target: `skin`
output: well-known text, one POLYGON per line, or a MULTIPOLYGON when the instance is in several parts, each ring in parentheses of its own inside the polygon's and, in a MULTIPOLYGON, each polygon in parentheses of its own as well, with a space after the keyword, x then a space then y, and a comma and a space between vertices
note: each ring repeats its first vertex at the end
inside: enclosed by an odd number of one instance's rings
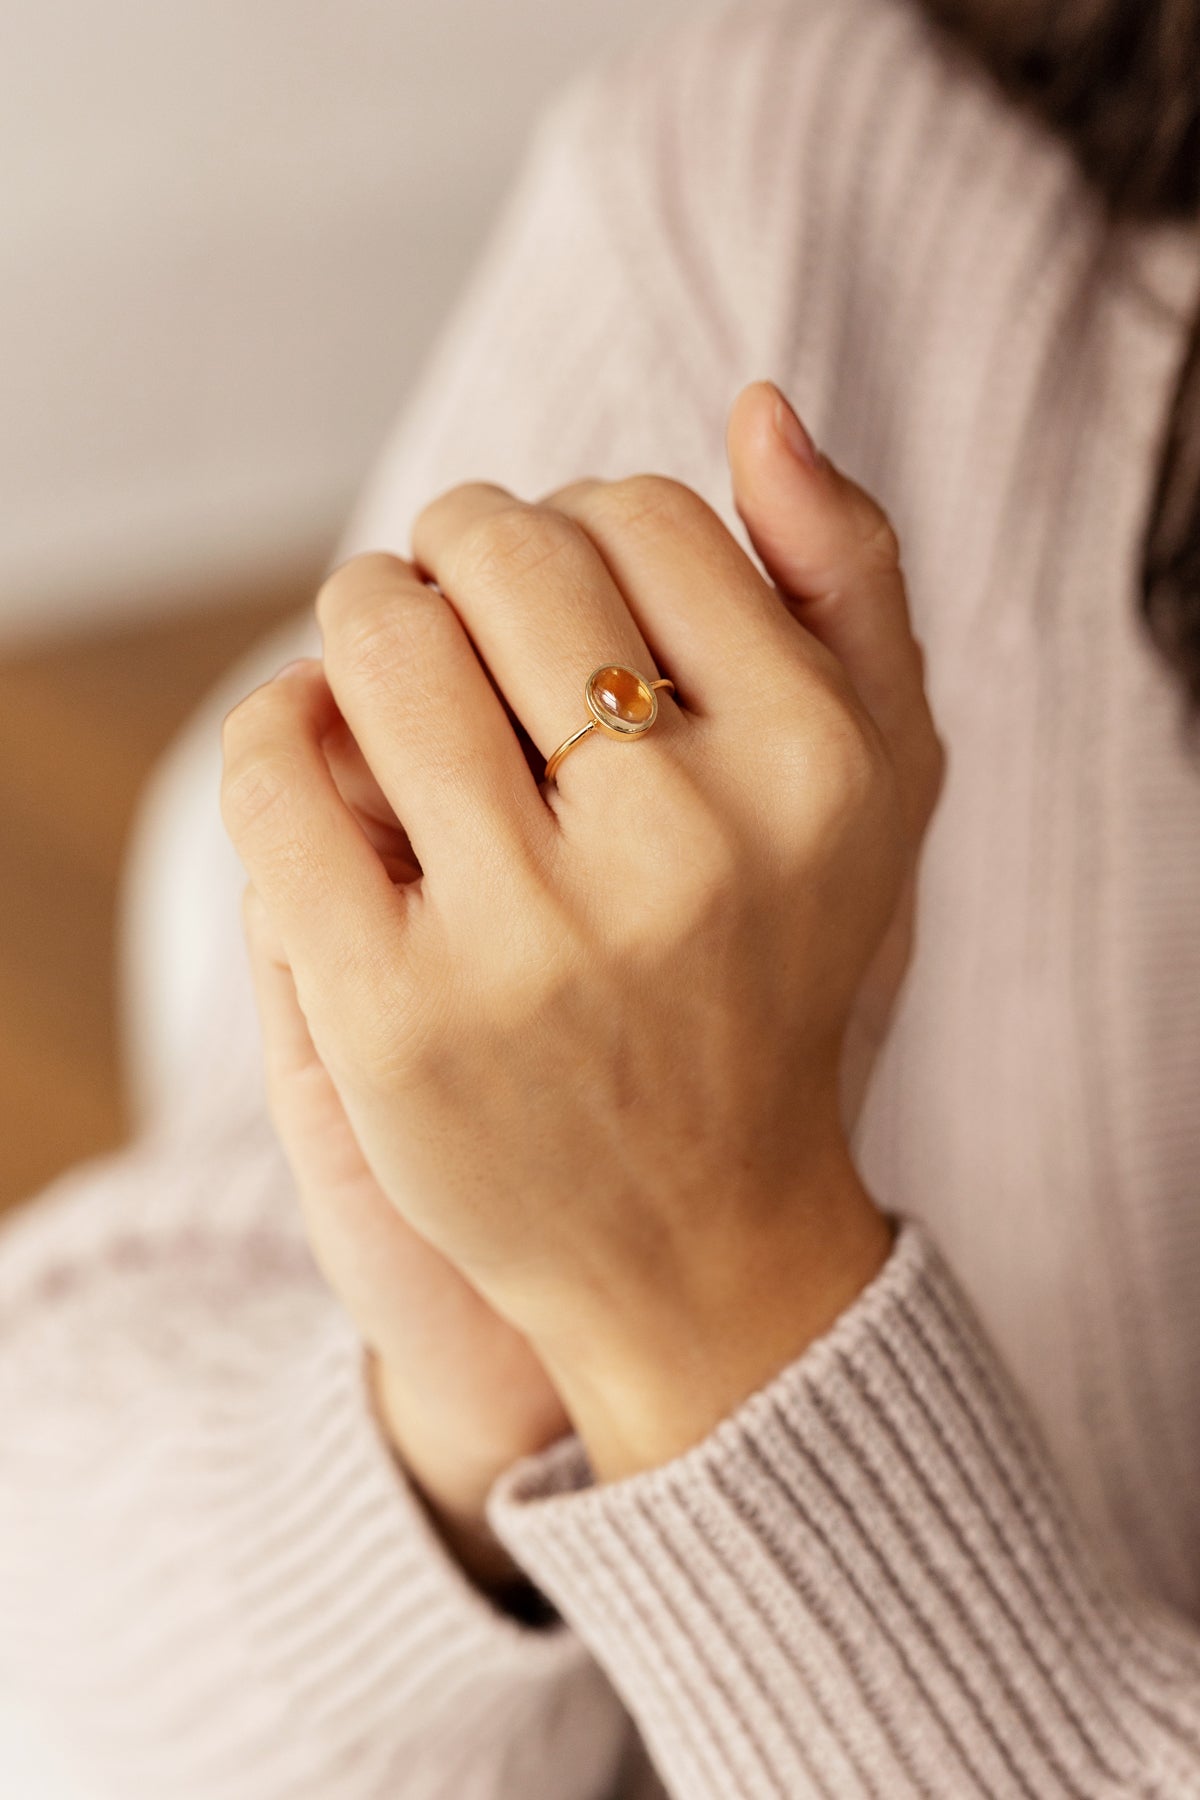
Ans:
POLYGON ((618 1480, 679 1456, 830 1327, 887 1260, 892 1228, 860 1183, 847 1140, 911 950, 913 875, 943 774, 892 532, 876 504, 814 452, 773 388, 756 382, 737 398, 728 429, 734 495, 769 580, 697 495, 660 477, 577 483, 533 505, 481 483, 442 494, 414 522, 412 562, 367 555, 335 572, 317 599, 325 655, 283 671, 229 715, 223 813, 250 876, 245 918, 263 1027, 272 1112, 293 1167, 315 1256, 363 1335, 380 1423, 455 1551, 480 1584, 497 1589, 514 1573, 484 1524, 484 1500, 498 1472, 575 1427, 599 1480, 618 1480), (582 679, 606 660, 678 682, 651 734, 630 745, 589 737, 544 788, 535 771, 582 716, 582 679))

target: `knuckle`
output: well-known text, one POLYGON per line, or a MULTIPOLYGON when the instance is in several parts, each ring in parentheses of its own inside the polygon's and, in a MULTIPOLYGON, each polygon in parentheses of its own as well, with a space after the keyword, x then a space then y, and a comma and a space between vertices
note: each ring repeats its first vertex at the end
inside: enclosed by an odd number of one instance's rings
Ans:
POLYGON ((627 927, 634 944, 676 943, 704 934, 716 923, 725 921, 745 878, 746 851, 738 830, 726 809, 699 785, 683 776, 671 782, 661 816, 664 826, 654 835, 652 875, 637 885, 627 927))
POLYGON ((838 813, 850 816, 874 810, 890 789, 891 765, 876 732, 868 732, 850 712, 840 711, 827 732, 823 762, 823 780, 827 801, 838 813))
POLYGON ((547 492, 538 504, 568 510, 574 505, 586 505, 592 501, 598 491, 605 485, 600 477, 591 475, 577 477, 573 480, 547 492))
POLYGON ((285 746, 260 743, 227 762, 221 786, 221 811, 227 829, 236 840, 260 831, 285 811, 294 788, 297 771, 295 756, 285 746))
POLYGON ((399 669, 409 676, 428 667, 435 644, 443 640, 450 617, 445 601, 430 589, 414 586, 401 590, 364 589, 343 612, 337 629, 328 633, 326 655, 332 671, 369 690, 394 688, 399 669))
POLYGON ((532 506, 514 501, 474 520, 463 529, 452 553, 451 585, 459 583, 479 589, 512 583, 564 558, 578 556, 583 540, 580 528, 564 514, 551 507, 532 506))
POLYGON ((563 901, 548 893, 538 893, 528 902, 520 923, 507 930, 502 943, 493 940, 492 972, 489 981, 488 1004, 491 1017, 520 1025, 541 1015, 570 988, 574 972, 594 961, 594 950, 581 917, 563 901))
POLYGON ((828 829, 837 832, 881 806, 894 774, 882 738, 852 698, 833 689, 809 692, 805 706, 777 719, 774 746, 783 789, 796 803, 785 808, 779 841, 804 855, 809 854, 814 828, 822 836, 828 829))
POLYGON ((901 547, 897 531, 890 517, 874 500, 864 497, 863 515, 860 526, 859 545, 861 560, 865 568, 874 573, 898 573, 901 561, 901 547))
POLYGON ((326 577, 316 595, 315 610, 323 635, 335 631, 347 608, 356 603, 363 594, 382 594, 394 590, 398 579, 407 573, 407 566, 398 557, 386 552, 366 552, 351 557, 336 568, 326 577))
POLYGON ((254 838, 256 857, 265 855, 273 838, 285 846, 296 836, 295 796, 308 773, 308 745, 296 693, 285 685, 270 680, 247 696, 224 719, 221 730, 223 761, 219 793, 220 812, 228 834, 239 846, 254 838))
POLYGON ((435 545, 443 540, 447 520, 459 515, 471 502, 489 500, 520 505, 520 501, 500 484, 481 480, 459 482, 432 495, 416 512, 412 525, 412 542, 418 561, 424 561, 423 551, 432 551, 435 545))
POLYGON ((693 528, 701 518, 709 515, 710 510, 702 499, 688 487, 672 478, 656 474, 638 474, 612 483, 595 497, 595 504, 625 530, 657 534, 667 530, 693 528))

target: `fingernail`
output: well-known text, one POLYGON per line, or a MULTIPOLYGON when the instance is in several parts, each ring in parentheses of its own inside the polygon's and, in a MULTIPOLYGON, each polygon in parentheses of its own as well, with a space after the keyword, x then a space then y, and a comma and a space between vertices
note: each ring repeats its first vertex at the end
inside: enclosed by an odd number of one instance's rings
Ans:
POLYGON ((814 469, 820 466, 820 457, 812 438, 793 409, 781 393, 776 389, 775 422, 777 431, 791 453, 804 465, 814 469))
POLYGON ((278 680, 304 666, 311 659, 301 658, 296 658, 284 664, 276 673, 273 679, 278 680))

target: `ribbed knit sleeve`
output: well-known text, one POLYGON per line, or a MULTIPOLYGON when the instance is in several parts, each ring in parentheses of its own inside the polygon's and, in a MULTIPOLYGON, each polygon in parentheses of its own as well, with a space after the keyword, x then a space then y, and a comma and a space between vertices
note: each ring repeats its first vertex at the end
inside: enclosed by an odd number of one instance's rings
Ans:
MULTIPOLYGON (((0 1236, 0 1696, 33 1711, 56 1754, 77 1765, 86 1800, 358 1800, 402 1794, 432 1800, 602 1800, 629 1736, 627 1721, 584 1647, 566 1628, 528 1629, 491 1607, 449 1560, 375 1427, 364 1379, 362 1346, 286 1222, 279 1154, 264 1132, 211 1148, 207 1161, 182 1167, 174 1146, 158 1144, 78 1171, 0 1236)), ((17 1793, 15 1772, 0 1766, 0 1790, 17 1793)))
POLYGON ((919 1228, 906 1226, 884 1272, 828 1335, 693 1450, 660 1470, 597 1487, 574 1439, 518 1466, 492 1494, 492 1522, 604 1665, 641 1729, 669 1792, 683 1800, 765 1800, 769 1797, 1025 1796, 1027 1800, 1200 1795, 1200 1638, 1114 1586, 1087 1550, 1024 1408, 948 1270, 919 1228))

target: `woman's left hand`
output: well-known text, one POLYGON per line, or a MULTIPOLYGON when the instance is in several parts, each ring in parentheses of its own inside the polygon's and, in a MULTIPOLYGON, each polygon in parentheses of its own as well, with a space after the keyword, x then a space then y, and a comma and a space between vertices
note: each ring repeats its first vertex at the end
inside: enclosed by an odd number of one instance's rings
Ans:
POLYGON ((713 512, 687 488, 658 477, 578 484, 535 506, 488 485, 457 487, 424 510, 413 529, 415 566, 384 556, 359 557, 332 576, 318 602, 326 655, 259 689, 228 721, 224 806, 230 830, 285 948, 306 1020, 372 1169, 396 1207, 527 1337, 550 1372, 602 1478, 656 1465, 690 1445, 829 1326, 886 1260, 891 1231, 859 1182, 845 1141, 838 1073, 858 994, 893 927, 932 801, 939 761, 890 531, 873 503, 827 464, 804 474, 806 500, 844 592, 866 582, 897 656, 891 710, 901 733, 880 728, 841 661, 752 564, 713 512), (652 731, 628 744, 593 733, 565 760, 556 786, 538 788, 506 706, 544 757, 585 720, 583 681, 605 663, 675 681, 652 731), (337 792, 321 742, 340 713, 406 831, 423 873, 397 886, 337 792), (913 800, 917 765, 931 792, 913 800))

